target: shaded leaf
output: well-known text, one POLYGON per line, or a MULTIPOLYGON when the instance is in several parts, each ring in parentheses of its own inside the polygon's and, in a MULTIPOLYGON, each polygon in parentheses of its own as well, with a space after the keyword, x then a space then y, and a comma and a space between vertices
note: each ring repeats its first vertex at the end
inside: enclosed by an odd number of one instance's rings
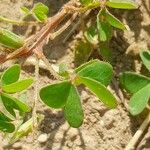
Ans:
POLYGON ((2 86, 2 90, 7 93, 14 93, 22 91, 26 89, 30 86, 31 86, 32 82, 33 84, 33 79, 29 78, 29 79, 22 80, 8 85, 2 86))
POLYGON ((133 95, 130 100, 129 103, 129 110, 132 115, 137 115, 143 111, 147 104, 150 97, 150 84, 147 85, 134 94, 133 95))
POLYGON ((68 122, 69 123, 71 127, 77 128, 80 127, 83 122, 84 116, 82 108, 80 99, 77 89, 72 85, 71 85, 69 93, 66 104, 65 105, 65 109, 64 107, 65 113, 65 117, 68 122))
POLYGON ((106 14, 104 10, 103 10, 99 12, 97 16, 97 25, 99 40, 102 41, 106 41, 110 39, 112 35, 112 29, 109 23, 105 20, 106 14))
POLYGON ((97 27, 95 26, 90 26, 85 32, 84 34, 88 42, 89 42, 94 45, 96 45, 98 42, 98 38, 97 27))
POLYGON ((78 41, 75 46, 75 62, 77 66, 78 66, 86 62, 88 59, 90 55, 92 50, 91 45, 90 43, 83 41, 78 41))
POLYGON ((0 130, 4 132, 12 133, 15 129, 15 127, 12 123, 1 120, 0 121, 0 130))
POLYGON ((11 119, 4 114, 5 113, 0 112, 0 120, 3 121, 9 122, 13 120, 11 119))
POLYGON ((6 109, 11 115, 15 116, 15 112, 14 109, 15 109, 21 112, 29 112, 31 110, 29 106, 26 104, 13 97, 8 95, 4 93, 1 93, 1 99, 6 109))
POLYGON ((116 99, 110 91, 103 85, 101 83, 87 77, 79 77, 80 82, 82 83, 89 88, 89 90, 95 94, 100 100, 101 101, 108 107, 111 108, 115 108, 117 106, 117 102, 116 99))
POLYGON ((142 50, 141 49, 140 56, 144 64, 149 71, 150 71, 150 52, 146 50, 142 50))
POLYGON ((45 5, 42 3, 37 3, 36 5, 35 3, 34 9, 33 7, 32 11, 35 17, 38 21, 42 22, 46 20, 47 20, 47 16, 49 12, 49 8, 45 5))
POLYGON ((126 30, 126 28, 124 24, 114 16, 107 11, 106 12, 106 18, 109 24, 114 27, 122 30, 126 30))
POLYGON ((78 76, 87 77, 91 78, 99 82, 100 82, 105 85, 108 85, 110 82, 111 81, 113 72, 112 67, 109 63, 100 61, 99 60, 96 60, 92 61, 83 65, 77 69, 76 68, 76 72, 78 76))
POLYGON ((50 85, 47 86, 42 88, 40 91, 40 97, 43 102, 50 107, 55 108, 60 108, 64 107, 65 103, 66 103, 69 92, 71 85, 71 83, 67 81, 64 81, 62 82, 50 85))
POLYGON ((18 81, 20 74, 20 65, 15 64, 15 65, 12 66, 5 71, 2 75, 1 79, 2 85, 7 85, 15 82, 18 81))
POLYGON ((1 29, 0 27, 0 44, 1 44, 9 48, 17 49, 18 48, 22 47, 24 43, 24 40, 20 37, 12 32, 9 31, 5 29, 1 29))
POLYGON ((114 8, 127 9, 136 9, 138 7, 136 3, 132 0, 108 0, 106 3, 107 6, 110 7, 114 8))
POLYGON ((133 93, 135 93, 140 90, 140 89, 144 87, 150 83, 150 79, 142 75, 136 73, 130 72, 124 72, 126 73, 122 73, 120 76, 120 82, 124 89, 125 88, 128 92, 133 93))

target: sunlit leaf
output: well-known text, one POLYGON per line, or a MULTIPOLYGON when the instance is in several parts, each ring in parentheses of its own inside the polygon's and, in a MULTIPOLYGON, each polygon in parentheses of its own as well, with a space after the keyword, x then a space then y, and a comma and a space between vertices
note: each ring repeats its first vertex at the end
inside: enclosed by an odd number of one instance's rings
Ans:
POLYGON ((103 83, 101 84, 107 85, 109 84, 112 78, 112 76, 113 70, 112 72, 112 67, 109 63, 100 61, 99 60, 96 60, 89 62, 76 69, 76 72, 78 76, 87 77, 91 78, 97 81, 103 83))
POLYGON ((14 93, 22 91, 26 89, 30 86, 31 86, 32 82, 33 84, 33 79, 29 78, 30 79, 27 79, 19 81, 16 82, 11 84, 2 86, 2 90, 7 93, 14 93))
POLYGON ((118 28, 122 30, 126 30, 126 26, 119 20, 117 18, 107 11, 106 12, 106 19, 110 25, 116 28, 118 28))
POLYGON ((149 71, 150 71, 150 52, 147 50, 141 50, 140 55, 141 58, 144 64, 149 71))
POLYGON ((89 88, 89 90, 95 94, 100 100, 101 101, 108 107, 111 108, 115 108, 117 106, 117 102, 115 97, 113 95, 104 85, 99 82, 98 82, 95 80, 91 79, 87 77, 79 77, 80 82, 82 83, 89 88))
POLYGON ((20 66, 16 64, 12 66, 5 71, 4 72, 2 75, 1 79, 2 85, 7 85, 15 82, 18 81, 20 74, 20 66))
POLYGON ((38 21, 42 22, 46 20, 47 20, 47 16, 49 12, 49 8, 45 5, 42 3, 37 3, 36 5, 35 3, 34 9, 33 7, 32 11, 35 17, 38 21))
POLYGON ((80 0, 81 4, 85 5, 86 6, 92 3, 94 1, 92 0, 80 0))
POLYGON ((136 73, 130 72, 124 72, 126 73, 122 73, 120 76, 120 82, 124 89, 125 88, 128 92, 133 93, 135 93, 141 89, 142 88, 149 84, 150 84, 150 79, 142 75, 136 73))
POLYGON ((40 97, 43 102, 50 107, 55 108, 60 108, 64 107, 65 103, 66 103, 69 92, 71 85, 72 84, 68 81, 64 81, 59 83, 49 85, 45 87, 43 87, 40 91, 40 97))
POLYGON ((31 12, 30 11, 28 8, 23 6, 23 7, 20 8, 21 12, 25 14, 26 15, 27 15, 31 12))
POLYGON ((138 7, 136 3, 132 0, 108 0, 106 3, 107 6, 114 8, 127 9, 136 9, 138 7))
POLYGON ((13 120, 11 119, 4 114, 5 113, 0 112, 0 119, 1 121, 5 121, 8 122, 13 120))
POLYGON ((147 104, 150 97, 150 84, 147 85, 134 94, 133 95, 130 100, 129 105, 129 110, 132 115, 137 115, 143 111, 147 104))
POLYGON ((12 123, 1 120, 0 121, 0 130, 4 132, 12 133, 15 129, 15 127, 12 123))
POLYGON ((69 94, 67 100, 66 104, 65 105, 65 117, 68 122, 69 123, 71 127, 75 127, 76 128, 80 127, 83 122, 84 116, 82 108, 80 99, 77 89, 72 85, 70 88, 69 94))
POLYGON ((22 47, 24 43, 24 41, 21 37, 17 35, 12 32, 9 31, 5 29, 1 29, 0 27, 0 44, 1 44, 9 48, 17 49, 18 48, 22 47))

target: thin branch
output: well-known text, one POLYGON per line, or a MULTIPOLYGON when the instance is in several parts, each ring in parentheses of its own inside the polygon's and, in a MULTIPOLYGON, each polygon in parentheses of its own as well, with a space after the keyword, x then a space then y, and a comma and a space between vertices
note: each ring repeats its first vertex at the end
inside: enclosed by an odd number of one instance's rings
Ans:
POLYGON ((145 119, 140 127, 134 135, 130 141, 125 149, 126 150, 130 150, 135 149, 135 145, 136 145, 139 139, 145 130, 148 126, 150 122, 150 112, 145 119))

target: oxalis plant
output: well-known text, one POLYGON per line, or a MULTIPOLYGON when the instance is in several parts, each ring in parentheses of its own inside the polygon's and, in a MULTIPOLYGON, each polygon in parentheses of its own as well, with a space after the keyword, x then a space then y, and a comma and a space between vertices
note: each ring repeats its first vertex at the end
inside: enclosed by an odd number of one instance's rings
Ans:
POLYGON ((74 70, 74 72, 70 73, 66 70, 61 69, 60 73, 64 78, 64 80, 59 82, 55 84, 51 84, 44 87, 40 90, 40 97, 43 102, 47 105, 53 108, 63 108, 64 110, 65 117, 68 122, 71 126, 76 128, 81 126, 82 122, 83 124, 84 116, 82 106, 79 94, 77 87, 82 84, 86 87, 100 99, 106 106, 110 108, 114 108, 117 106, 117 102, 115 98, 111 92, 106 88, 110 82, 112 78, 112 73, 113 71, 111 65, 108 63, 97 60, 93 60, 89 62, 82 65, 74 70))
POLYGON ((0 88, 0 130, 4 132, 5 133, 11 133, 18 130, 23 123, 24 123, 23 119, 25 114, 26 113, 31 111, 31 108, 26 104, 28 103, 24 102, 21 98, 21 100, 15 97, 14 94, 21 92, 28 89, 31 85, 33 83, 33 79, 31 78, 20 80, 19 81, 20 75, 20 65, 16 65, 18 64, 14 65, 3 72, 1 73, 0 88), (15 128, 16 127, 18 128, 15 128))
MULTIPOLYGON (((150 109, 149 105, 150 95, 150 78, 140 74, 133 72, 125 72, 120 75, 120 82, 122 86, 125 90, 131 94, 131 97, 129 101, 129 111, 133 116, 138 115, 141 113, 147 108, 148 112, 148 114, 144 121, 143 122, 140 127, 135 134, 128 144, 125 150, 129 150, 133 148, 137 143, 138 140, 141 136, 147 127, 150 121, 150 109)), ((140 52, 140 56, 145 67, 150 71, 150 52, 147 50, 141 50, 140 52)))

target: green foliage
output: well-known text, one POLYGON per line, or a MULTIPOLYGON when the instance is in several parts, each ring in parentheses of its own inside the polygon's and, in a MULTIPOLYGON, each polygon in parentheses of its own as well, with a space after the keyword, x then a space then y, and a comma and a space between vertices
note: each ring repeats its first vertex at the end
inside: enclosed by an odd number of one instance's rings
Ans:
POLYGON ((0 27, 0 44, 1 44, 6 47, 16 49, 22 47, 24 43, 24 40, 19 36, 5 29, 1 29, 0 27))
POLYGON ((75 73, 69 75, 70 79, 66 81, 62 81, 58 83, 49 85, 45 87, 40 90, 40 97, 43 102, 47 105, 53 108, 64 108, 65 113, 65 117, 68 122, 71 126, 76 128, 80 126, 82 123, 84 118, 83 117, 83 112, 79 95, 76 87, 82 84, 83 84, 89 88, 104 104, 110 108, 115 108, 117 104, 116 99, 106 87, 110 82, 112 77, 112 68, 110 64, 97 60, 93 60, 89 62, 84 64, 76 69, 75 68, 75 73))
POLYGON ((13 65, 13 66, 9 68, 5 71, 2 74, 0 84, 0 103, 1 107, 0 118, 0 130, 4 132, 13 132, 15 129, 15 127, 13 123, 12 123, 14 120, 16 116, 16 111, 14 110, 18 110, 20 112, 24 112, 22 113, 28 112, 31 110, 29 106, 25 103, 16 98, 11 95, 7 94, 10 93, 14 93, 19 92, 28 88, 33 82, 33 80, 31 79, 22 80, 18 81, 19 80, 20 72, 20 66, 18 65, 13 65))
MULTIPOLYGON (((137 115, 142 112, 148 103, 148 102, 150 98, 150 78, 144 76, 136 73, 129 72, 125 72, 120 75, 120 81, 122 85, 126 90, 132 94, 133 94, 131 98, 130 99, 129 106, 129 110, 132 115, 137 115)), ((149 69, 149 62, 150 62, 149 58, 148 51, 146 51, 142 50, 140 53, 141 59, 142 59, 145 66, 149 69)))

